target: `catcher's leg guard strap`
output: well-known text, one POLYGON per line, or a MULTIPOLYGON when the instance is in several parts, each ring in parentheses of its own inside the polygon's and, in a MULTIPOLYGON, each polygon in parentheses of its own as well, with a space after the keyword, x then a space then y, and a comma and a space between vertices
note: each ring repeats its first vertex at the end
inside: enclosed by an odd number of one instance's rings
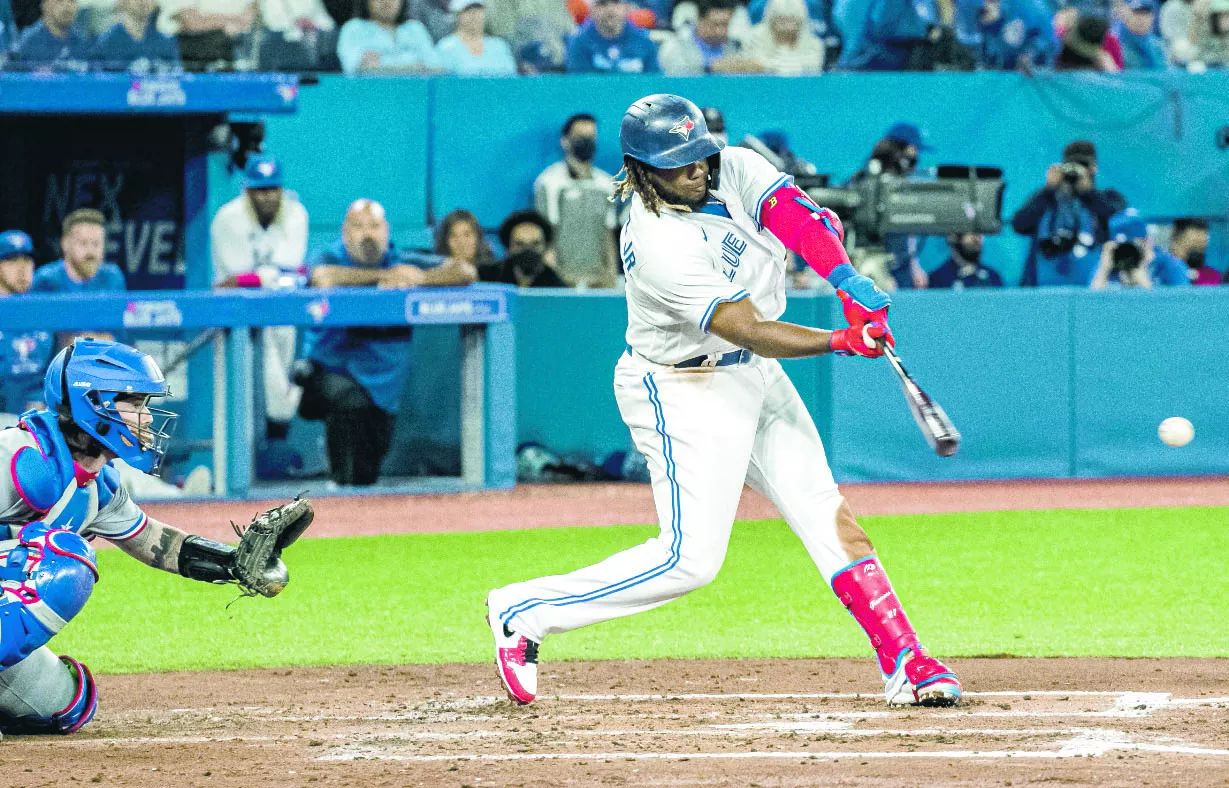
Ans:
POLYGON ((920 647, 916 633, 908 620, 885 572, 875 555, 855 563, 837 573, 832 580, 832 587, 839 599, 865 631, 878 655, 882 671, 886 676, 894 672, 897 658, 905 648, 911 648, 918 654, 920 647))
POLYGON ((231 570, 234 564, 236 550, 234 546, 194 535, 186 538, 181 547, 178 559, 178 565, 180 574, 191 579, 207 582, 223 583, 230 582, 233 578, 231 570))
POLYGON ((37 650, 24 660, 0 673, 0 732, 14 734, 73 733, 91 720, 97 709, 97 688, 91 673, 86 666, 70 657, 57 657, 47 647, 37 650))

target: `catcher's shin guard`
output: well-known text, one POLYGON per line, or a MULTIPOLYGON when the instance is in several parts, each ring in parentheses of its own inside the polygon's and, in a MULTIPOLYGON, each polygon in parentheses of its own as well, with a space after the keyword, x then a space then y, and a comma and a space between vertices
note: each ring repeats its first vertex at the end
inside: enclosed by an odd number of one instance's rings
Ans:
POLYGON ((838 572, 832 579, 833 591, 866 633, 878 657, 885 684, 885 695, 889 705, 956 705, 961 697, 961 686, 955 674, 925 652, 897 597, 885 572, 875 556, 870 556, 838 572))
POLYGON ((70 734, 80 729, 94 717, 98 703, 97 686, 89 669, 83 664, 68 656, 57 657, 46 647, 38 649, 24 660, 0 673, 0 733, 20 735, 45 734, 70 734))

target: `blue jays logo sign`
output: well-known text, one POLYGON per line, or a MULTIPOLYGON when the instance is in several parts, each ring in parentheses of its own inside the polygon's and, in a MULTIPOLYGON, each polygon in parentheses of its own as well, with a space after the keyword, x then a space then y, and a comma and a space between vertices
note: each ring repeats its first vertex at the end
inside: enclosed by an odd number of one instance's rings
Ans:
POLYGON ((680 135, 684 141, 689 140, 689 137, 696 124, 689 118, 684 118, 677 122, 669 131, 669 133, 680 135))

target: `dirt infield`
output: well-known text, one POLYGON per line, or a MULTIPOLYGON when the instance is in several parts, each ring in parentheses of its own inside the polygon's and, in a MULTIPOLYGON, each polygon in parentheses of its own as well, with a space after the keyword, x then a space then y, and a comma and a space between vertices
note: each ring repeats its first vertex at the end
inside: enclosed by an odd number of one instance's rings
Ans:
MULTIPOLYGON (((513 490, 451 495, 312 497, 318 516, 307 536, 322 537, 392 533, 480 531, 540 527, 592 526, 653 523, 657 519, 648 485, 617 483, 569 485, 522 485, 513 490)), ((858 515, 912 514, 968 511, 1190 506, 1229 506, 1229 477, 1179 477, 1146 479, 1055 479, 944 483, 843 484, 840 488, 858 515)), ((158 502, 144 506, 151 516, 214 539, 234 540, 228 519, 245 522, 253 513, 276 502, 158 502)), ((749 489, 745 489, 737 516, 743 520, 779 517, 774 505, 749 489)))
POLYGON ((96 721, 69 739, 9 737, 0 748, 4 785, 51 788, 86 783, 144 788, 158 786, 272 786, 691 785, 782 786, 823 784, 1000 786, 1045 783, 1110 786, 1229 784, 1229 660, 969 659, 952 663, 973 691, 962 708, 888 710, 880 700, 873 661, 861 660, 702 661, 544 664, 543 698, 523 710, 497 698, 493 668, 487 665, 378 667, 101 677, 102 708, 96 721))

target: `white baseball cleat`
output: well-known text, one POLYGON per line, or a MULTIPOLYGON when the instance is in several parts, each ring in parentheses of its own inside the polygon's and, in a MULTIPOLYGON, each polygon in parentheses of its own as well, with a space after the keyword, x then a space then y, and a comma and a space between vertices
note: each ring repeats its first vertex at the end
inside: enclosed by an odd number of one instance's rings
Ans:
POLYGON ((896 668, 890 675, 884 675, 886 701, 889 706, 909 706, 948 707, 958 705, 962 694, 961 685, 955 673, 948 669, 943 664, 920 649, 916 655, 912 649, 905 649, 897 659, 896 668))
POLYGON ((510 700, 520 705, 527 705, 535 699, 537 688, 537 663, 539 644, 506 628, 498 619, 492 620, 488 613, 486 620, 491 629, 495 644, 495 662, 500 679, 510 700))

